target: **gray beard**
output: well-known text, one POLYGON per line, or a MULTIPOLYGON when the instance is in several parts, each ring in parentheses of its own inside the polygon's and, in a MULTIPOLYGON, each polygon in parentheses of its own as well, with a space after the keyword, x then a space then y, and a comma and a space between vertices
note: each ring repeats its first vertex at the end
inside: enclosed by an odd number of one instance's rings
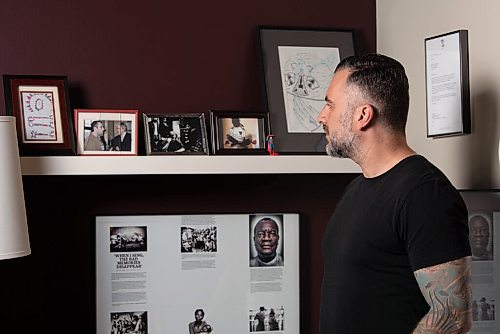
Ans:
POLYGON ((352 158, 354 150, 354 135, 350 139, 343 142, 339 142, 336 138, 330 138, 330 140, 327 144, 325 148, 326 152, 330 157, 343 158, 352 158))

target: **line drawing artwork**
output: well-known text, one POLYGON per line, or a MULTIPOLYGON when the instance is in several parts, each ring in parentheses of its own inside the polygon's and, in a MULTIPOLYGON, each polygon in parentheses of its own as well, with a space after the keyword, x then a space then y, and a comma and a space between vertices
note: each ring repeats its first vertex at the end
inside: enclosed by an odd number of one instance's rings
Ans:
POLYGON ((334 73, 335 68, 340 61, 339 49, 332 47, 308 47, 278 46, 278 50, 281 74, 282 78, 282 86, 288 133, 319 133, 323 132, 322 127, 315 121, 324 105, 326 92, 334 73))

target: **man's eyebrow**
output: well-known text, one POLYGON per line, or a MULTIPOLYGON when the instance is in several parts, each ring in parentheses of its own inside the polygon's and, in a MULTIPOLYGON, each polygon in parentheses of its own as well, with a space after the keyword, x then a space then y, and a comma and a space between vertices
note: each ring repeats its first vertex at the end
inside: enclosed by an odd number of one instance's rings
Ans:
POLYGON ((333 104, 333 101, 328 98, 328 96, 325 96, 325 102, 332 104, 333 104))

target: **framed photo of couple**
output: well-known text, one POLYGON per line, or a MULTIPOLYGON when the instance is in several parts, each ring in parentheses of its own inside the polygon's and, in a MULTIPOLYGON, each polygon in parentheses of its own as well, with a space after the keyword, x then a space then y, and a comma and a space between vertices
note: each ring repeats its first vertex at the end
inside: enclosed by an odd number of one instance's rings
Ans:
POLYGON ((75 109, 75 117, 77 145, 77 151, 79 155, 123 155, 128 156, 133 155, 137 155, 138 139, 138 110, 120 110, 98 109, 75 109))

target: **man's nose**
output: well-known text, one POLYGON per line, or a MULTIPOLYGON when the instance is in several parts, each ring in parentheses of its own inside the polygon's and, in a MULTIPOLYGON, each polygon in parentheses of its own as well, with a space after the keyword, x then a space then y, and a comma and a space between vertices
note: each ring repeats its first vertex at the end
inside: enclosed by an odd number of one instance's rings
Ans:
POLYGON ((325 124, 327 111, 326 112, 327 107, 326 103, 318 115, 316 122, 320 124, 325 124))

